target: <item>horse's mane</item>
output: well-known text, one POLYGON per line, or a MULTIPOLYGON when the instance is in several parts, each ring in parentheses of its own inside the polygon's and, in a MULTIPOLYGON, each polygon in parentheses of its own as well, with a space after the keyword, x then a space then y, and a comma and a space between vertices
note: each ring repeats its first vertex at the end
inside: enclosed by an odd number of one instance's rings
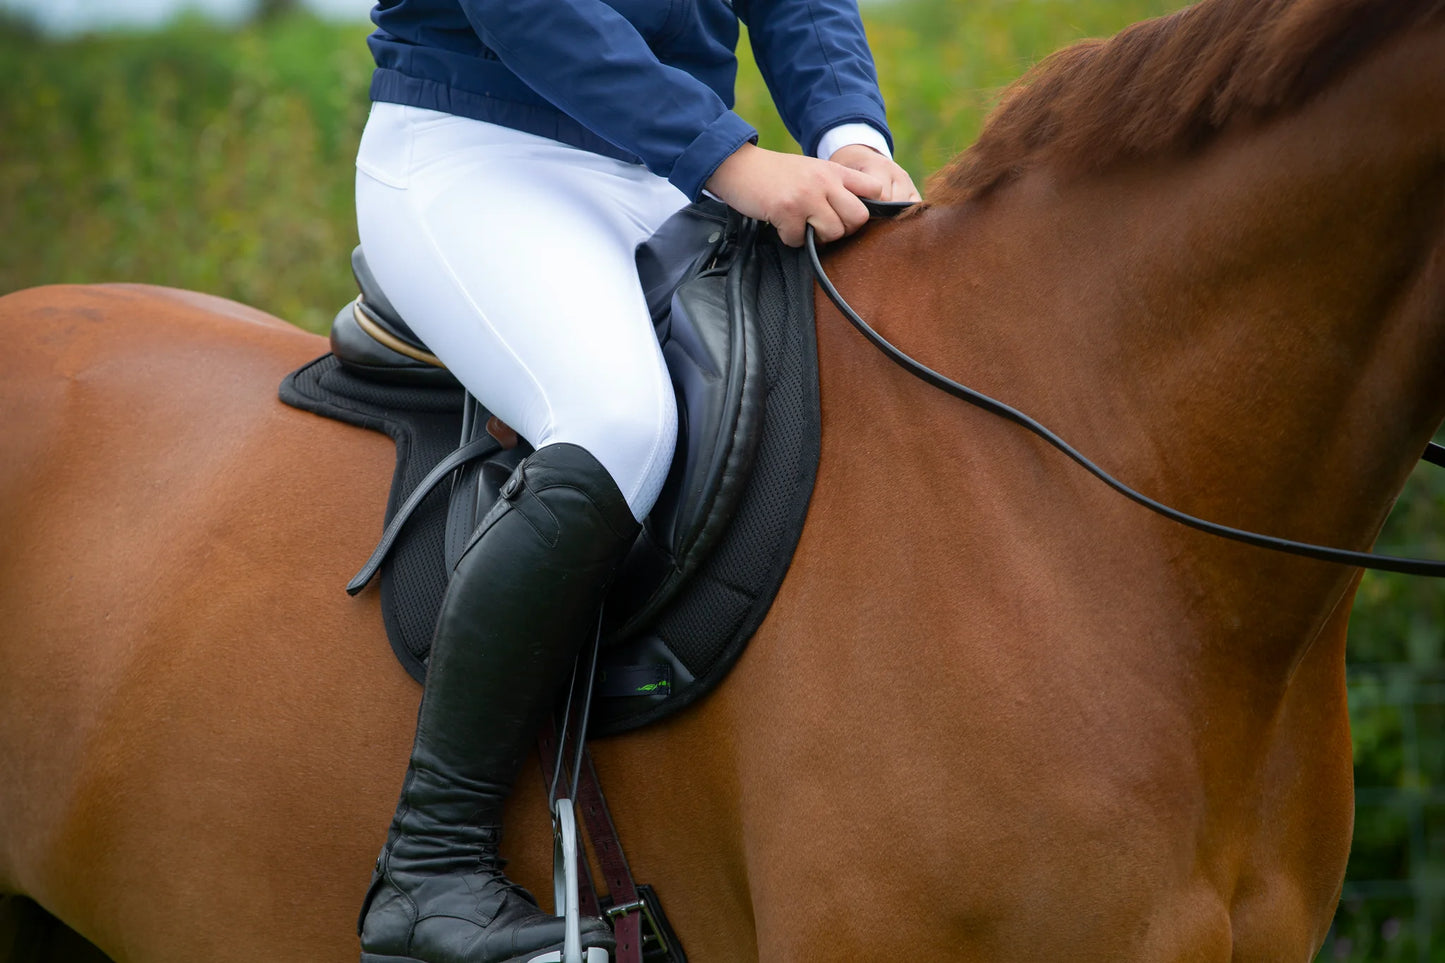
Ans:
POLYGON ((1131 158, 1198 148, 1226 126, 1297 107, 1326 87, 1350 65, 1402 29, 1445 12, 1445 0, 1206 0, 1171 15, 1133 25, 1111 39, 1083 41, 1050 56, 1007 90, 976 143, 936 174, 929 184, 929 203, 956 203, 988 192, 1028 169, 1042 164, 1072 172, 1097 171, 1131 158))

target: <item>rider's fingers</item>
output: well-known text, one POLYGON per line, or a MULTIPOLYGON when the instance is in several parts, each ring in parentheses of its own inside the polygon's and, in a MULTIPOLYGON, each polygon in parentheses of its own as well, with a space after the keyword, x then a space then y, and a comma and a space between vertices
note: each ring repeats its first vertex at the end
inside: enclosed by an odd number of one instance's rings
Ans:
MULTIPOLYGON (((870 217, 869 211, 857 195, 848 190, 838 189, 830 192, 829 203, 838 216, 842 229, 841 236, 851 234, 863 227, 868 221, 870 217)), ((825 240, 834 240, 837 238, 828 238, 825 240)))
POLYGON ((787 246, 796 248, 802 247, 806 225, 806 221, 789 220, 776 222, 774 224, 780 240, 787 246))
POLYGON ((894 201, 910 201, 916 203, 921 201, 921 196, 912 180, 901 168, 897 168, 899 176, 892 178, 890 183, 891 195, 887 200, 894 201))
POLYGON ((839 169, 842 175, 842 184, 848 191, 857 196, 873 199, 882 199, 885 189, 885 183, 883 179, 872 174, 848 167, 844 167, 840 165, 839 169))
POLYGON ((875 198, 884 201, 906 201, 919 202, 921 198, 911 178, 903 168, 890 159, 872 152, 860 153, 850 157, 848 166, 879 179, 883 189, 875 198))
MULTIPOLYGON (((819 241, 825 243, 839 239, 848 232, 844 221, 837 211, 829 204, 822 204, 807 217, 806 224, 812 226, 819 241)), ((801 246, 801 234, 799 244, 801 246)))
POLYGON ((770 219, 784 244, 793 247, 802 247, 807 226, 813 222, 821 237, 821 229, 816 225, 826 225, 827 216, 822 214, 820 204, 811 204, 797 207, 770 219))

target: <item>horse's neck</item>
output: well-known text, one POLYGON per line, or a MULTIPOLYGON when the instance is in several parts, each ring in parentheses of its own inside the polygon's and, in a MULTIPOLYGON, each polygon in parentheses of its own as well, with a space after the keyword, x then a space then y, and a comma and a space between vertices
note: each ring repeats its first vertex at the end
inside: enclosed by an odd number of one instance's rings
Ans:
MULTIPOLYGON (((928 362, 1038 416, 1129 484, 1194 515, 1286 537, 1358 548, 1369 546, 1412 465, 1445 412, 1439 372, 1445 363, 1442 245, 1445 76, 1437 35, 1400 42, 1364 64, 1311 104, 1260 129, 1233 131, 1193 159, 1125 164, 1104 175, 1065 182, 1041 170, 963 209, 930 211, 849 263, 888 291, 910 282, 932 292, 903 313, 897 295, 873 294, 868 306, 928 362)), ((1279 557, 1163 524, 1137 511, 1118 535, 1151 546, 1196 597, 1189 617, 1236 629, 1216 638, 1223 651, 1247 641, 1265 676, 1284 677, 1354 583, 1354 570, 1279 557)))
MULTIPOLYGON (((1116 292, 1100 324, 1120 350, 1124 388, 1148 429, 1130 457, 1168 501, 1188 503, 1197 514, 1298 539, 1367 548, 1445 409, 1440 371, 1445 364, 1445 175, 1445 62, 1439 55, 1445 34, 1437 30, 1390 44, 1304 108, 1258 129, 1235 129, 1196 158, 1161 169, 1132 204, 1124 195, 1132 178, 1127 169, 1083 193, 1072 227, 1098 245, 1099 270, 1116 292)), ((1293 610, 1309 625, 1321 624, 1354 577, 1348 569, 1267 558, 1250 565, 1254 553, 1218 544, 1205 550, 1218 587, 1246 605, 1265 600, 1286 638, 1308 638, 1282 619, 1293 610), (1260 567, 1277 576, 1265 597, 1257 591, 1260 567)))

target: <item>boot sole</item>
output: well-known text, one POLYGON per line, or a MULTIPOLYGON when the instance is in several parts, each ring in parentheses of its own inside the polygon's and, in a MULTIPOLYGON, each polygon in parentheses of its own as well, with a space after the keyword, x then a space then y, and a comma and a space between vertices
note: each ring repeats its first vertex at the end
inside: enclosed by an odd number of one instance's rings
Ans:
MULTIPOLYGON (((514 957, 498 963, 563 963, 562 949, 550 949, 514 957)), ((427 963, 429 962, 409 957, 361 953, 360 963, 427 963)), ((609 953, 605 948, 591 947, 583 950, 583 963, 609 963, 609 953)))

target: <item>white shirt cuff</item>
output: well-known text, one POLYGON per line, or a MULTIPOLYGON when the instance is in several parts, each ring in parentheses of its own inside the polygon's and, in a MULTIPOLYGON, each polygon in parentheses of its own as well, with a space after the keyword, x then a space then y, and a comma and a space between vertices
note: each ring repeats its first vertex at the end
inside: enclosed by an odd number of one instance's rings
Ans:
POLYGON ((862 145, 873 149, 885 157, 891 159, 891 153, 884 135, 869 124, 860 122, 840 124, 825 132, 819 141, 816 153, 817 158, 828 159, 840 148, 855 144, 862 145))

